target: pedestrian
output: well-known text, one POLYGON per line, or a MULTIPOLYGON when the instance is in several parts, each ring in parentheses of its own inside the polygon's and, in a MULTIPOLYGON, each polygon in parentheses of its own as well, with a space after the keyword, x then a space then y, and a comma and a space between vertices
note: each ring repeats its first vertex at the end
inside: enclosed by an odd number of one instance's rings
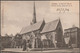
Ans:
POLYGON ((26 48, 28 52, 29 50, 29 43, 27 43, 27 48, 26 48))
POLYGON ((23 51, 27 50, 26 49, 26 40, 24 38, 23 43, 23 51))

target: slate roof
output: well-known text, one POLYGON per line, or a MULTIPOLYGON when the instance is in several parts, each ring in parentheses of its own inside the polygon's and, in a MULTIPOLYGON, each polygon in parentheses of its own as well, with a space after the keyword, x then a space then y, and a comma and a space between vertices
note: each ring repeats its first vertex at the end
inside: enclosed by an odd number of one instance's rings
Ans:
POLYGON ((44 23, 44 20, 36 23, 23 28, 22 29, 20 33, 21 34, 22 34, 34 31, 40 29, 40 26, 41 28, 43 21, 44 23))
POLYGON ((56 30, 56 28, 59 22, 59 19, 55 20, 51 22, 46 23, 42 31, 40 32, 43 33, 56 30))

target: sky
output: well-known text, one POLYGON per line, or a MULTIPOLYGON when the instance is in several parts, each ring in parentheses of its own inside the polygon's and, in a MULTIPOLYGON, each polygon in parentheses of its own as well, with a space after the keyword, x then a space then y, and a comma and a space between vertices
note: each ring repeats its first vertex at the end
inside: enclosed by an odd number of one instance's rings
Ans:
MULTIPOLYGON (((1 24, 2 29, 1 27, 2 31, 1 29, 1 35, 4 36, 7 32, 8 35, 12 34, 15 35, 16 33, 20 33, 20 32, 22 28, 27 26, 31 24, 30 23, 33 17, 33 11, 34 13, 33 9, 34 11, 33 5, 34 7, 33 3, 34 5, 34 1, 2 1, 1 4, 1 20, 2 18, 1 22, 2 26, 1 24)), ((66 3, 64 2, 58 1, 60 2, 54 1, 35 1, 36 16, 37 22, 43 20, 44 19, 46 23, 60 18, 62 24, 63 30, 71 27, 74 25, 77 27, 79 27, 79 2, 75 1, 70 2, 70 1, 65 2, 70 4, 69 5, 65 4, 60 4, 62 3, 66 3), (61 9, 65 9, 65 13, 64 11, 63 13, 64 10, 61 9), (60 6, 63 5, 65 6, 60 6)))

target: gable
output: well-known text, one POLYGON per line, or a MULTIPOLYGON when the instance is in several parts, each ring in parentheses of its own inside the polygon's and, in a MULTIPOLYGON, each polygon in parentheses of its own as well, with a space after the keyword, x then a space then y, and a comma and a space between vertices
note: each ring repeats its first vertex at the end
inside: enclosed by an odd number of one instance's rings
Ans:
POLYGON ((59 22, 59 19, 53 21, 52 22, 46 23, 42 31, 40 32, 43 33, 56 30, 57 26, 59 22))
POLYGON ((61 22, 60 19, 56 28, 57 31, 60 27, 61 31, 63 31, 61 22))

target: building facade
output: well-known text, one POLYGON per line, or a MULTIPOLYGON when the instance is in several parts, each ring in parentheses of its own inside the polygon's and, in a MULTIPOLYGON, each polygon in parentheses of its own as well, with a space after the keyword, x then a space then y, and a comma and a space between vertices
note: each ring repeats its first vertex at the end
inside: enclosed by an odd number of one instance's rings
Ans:
POLYGON ((33 48, 39 48, 40 46, 40 41, 41 43, 40 38, 40 33, 42 30, 45 24, 45 23, 44 19, 43 21, 38 22, 29 26, 26 27, 22 29, 20 34, 24 37, 22 38, 25 39, 32 49, 33 48))
POLYGON ((42 48, 40 47, 47 48, 57 48, 58 46, 58 48, 62 47, 63 43, 63 31, 60 19, 58 19, 51 22, 47 23, 46 24, 44 20, 40 22, 38 22, 29 26, 22 29, 21 32, 21 33, 23 37, 23 39, 25 39, 32 49, 33 48, 42 48))
POLYGON ((50 48, 51 47, 57 48, 58 46, 58 48, 62 47, 63 43, 63 31, 62 26, 60 20, 61 19, 58 19, 51 22, 47 23, 46 23, 41 33, 43 35, 41 36, 46 36, 46 39, 43 39, 44 43, 42 44, 45 45, 47 44, 47 46, 45 46, 50 48), (45 40, 45 41, 44 42, 44 40, 45 40))
POLYGON ((66 46, 69 47, 80 47, 80 39, 79 41, 80 35, 80 29, 77 27, 71 27, 73 28, 65 29, 64 37, 66 46))

